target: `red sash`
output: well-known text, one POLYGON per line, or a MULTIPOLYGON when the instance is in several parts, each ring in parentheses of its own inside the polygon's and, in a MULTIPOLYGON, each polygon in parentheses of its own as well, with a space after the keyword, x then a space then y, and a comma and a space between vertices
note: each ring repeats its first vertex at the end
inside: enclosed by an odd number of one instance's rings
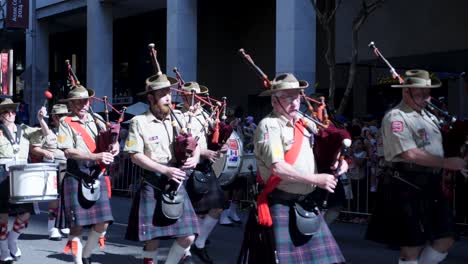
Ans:
MULTIPOLYGON (((97 147, 95 142, 86 130, 78 123, 80 122, 74 122, 72 121, 70 116, 66 116, 64 120, 69 126, 82 136, 83 140, 90 151, 94 154, 97 149, 97 147)), ((107 186, 108 192, 108 197, 110 198, 112 194, 111 183, 108 175, 105 175, 105 181, 107 186)), ((99 163, 98 163, 100 165, 102 172, 106 172, 106 168, 103 164, 99 163)))
MULTIPOLYGON (((282 180, 277 176, 271 175, 267 182, 265 187, 263 191, 259 195, 257 200, 258 220, 259 224, 265 226, 272 226, 272 220, 267 200, 268 194, 272 192, 279 184, 282 180)), ((298 121, 295 125, 294 130, 294 141, 293 145, 290 150, 285 153, 285 160, 288 164, 293 165, 296 161, 299 155, 302 145, 304 137, 304 127, 302 121, 298 121)))

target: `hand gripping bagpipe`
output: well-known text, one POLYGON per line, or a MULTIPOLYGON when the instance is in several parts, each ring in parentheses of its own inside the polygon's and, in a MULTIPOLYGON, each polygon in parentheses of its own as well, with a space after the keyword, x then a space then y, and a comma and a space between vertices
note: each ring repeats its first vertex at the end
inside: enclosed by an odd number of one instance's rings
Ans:
MULTIPOLYGON (((300 111, 298 111, 306 128, 314 135, 314 150, 317 168, 319 172, 331 172, 331 167, 341 160, 339 154, 345 145, 345 139, 350 139, 351 137, 349 133, 344 129, 339 128, 330 121, 324 100, 324 97, 320 97, 320 101, 318 101, 306 96, 303 90, 300 91, 301 95, 304 99, 308 109, 311 113, 311 117, 300 111), (309 129, 309 122, 315 123, 318 127, 318 131, 314 129, 309 129), (311 102, 316 103, 318 106, 315 111, 311 103, 311 102)), ((265 88, 269 88, 272 84, 268 77, 254 62, 250 55, 245 53, 244 49, 240 49, 239 53, 244 60, 255 72, 261 79, 265 88)), ((347 144, 350 142, 346 140, 347 144)))
MULTIPOLYGON (((429 115, 432 120, 440 129, 442 133, 444 150, 446 156, 456 156, 460 155, 460 148, 466 145, 468 137, 467 133, 468 129, 468 122, 458 120, 455 116, 448 113, 449 112, 436 105, 435 103, 441 105, 443 104, 434 98, 430 97, 423 111, 429 112, 433 115, 429 115)), ((383 61, 389 68, 393 78, 398 80, 399 84, 404 84, 405 82, 403 78, 399 75, 393 67, 377 48, 374 42, 370 42, 368 45, 373 51, 375 55, 383 60, 383 61)))
MULTIPOLYGON (((233 127, 226 123, 227 115, 226 117, 227 97, 222 97, 222 102, 214 99, 207 94, 204 96, 197 95, 192 91, 190 94, 192 99, 191 104, 188 123, 191 124, 191 119, 197 107, 201 110, 204 117, 204 123, 202 127, 209 128, 207 135, 207 148, 214 151, 220 150, 224 143, 226 143, 233 131, 233 127), (196 98, 205 105, 210 107, 210 111, 205 109, 202 104, 198 104, 194 108, 194 99, 196 98)), ((187 94, 187 92, 181 90, 185 83, 178 69, 174 67, 173 71, 175 74, 178 81, 178 89, 171 89, 181 94, 187 94)))
MULTIPOLYGON (((88 110, 92 117, 99 131, 98 136, 96 142, 96 149, 94 153, 108 152, 112 151, 114 144, 118 142, 120 130, 120 124, 123 122, 126 109, 124 106, 120 112, 108 102, 108 97, 104 95, 103 99, 95 97, 91 97, 104 103, 104 108, 105 120, 95 114, 90 106, 88 110), (119 115, 119 119, 115 122, 110 122, 109 113, 109 107, 115 111, 119 115)), ((65 61, 67 67, 68 77, 71 87, 81 85, 77 77, 70 64, 69 60, 65 61)), ((111 185, 109 177, 110 170, 109 165, 105 165, 101 163, 98 164, 101 168, 101 172, 104 173, 106 182, 108 189, 108 196, 111 197, 111 185)))

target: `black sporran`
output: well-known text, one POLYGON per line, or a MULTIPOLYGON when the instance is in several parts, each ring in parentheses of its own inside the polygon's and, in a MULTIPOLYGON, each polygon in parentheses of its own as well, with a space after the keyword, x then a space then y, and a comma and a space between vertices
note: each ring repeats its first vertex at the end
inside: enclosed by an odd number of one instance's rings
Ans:
POLYGON ((210 180, 209 175, 204 173, 201 171, 197 170, 193 170, 192 174, 187 182, 187 188, 192 190, 197 194, 204 194, 208 193, 210 189, 210 184, 209 186, 210 180))
POLYGON ((297 230, 301 234, 305 236, 312 236, 316 234, 320 228, 323 221, 321 215, 320 217, 320 212, 317 206, 308 206, 308 208, 296 202, 292 207, 294 210, 294 217, 297 230))

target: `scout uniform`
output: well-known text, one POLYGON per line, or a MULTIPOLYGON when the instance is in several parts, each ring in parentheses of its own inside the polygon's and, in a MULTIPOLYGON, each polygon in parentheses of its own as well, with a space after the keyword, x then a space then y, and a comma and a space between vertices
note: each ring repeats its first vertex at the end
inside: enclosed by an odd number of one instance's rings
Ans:
MULTIPOLYGON (((402 247, 414 247, 424 245, 427 241, 455 235, 453 214, 450 209, 449 200, 443 195, 441 169, 422 166, 410 163, 399 156, 402 152, 418 148, 438 157, 444 157, 441 133, 437 124, 433 122, 433 115, 423 110, 419 113, 407 105, 402 101, 385 115, 382 122, 382 135, 385 160, 388 164, 387 173, 381 184, 382 188, 375 210, 368 227, 367 238, 375 241, 402 247)), ((436 80, 430 80, 426 71, 411 70, 407 72, 407 80, 420 79, 427 80, 422 88, 433 88, 440 87, 440 82, 436 80)), ((410 85, 394 85, 391 87, 413 87, 410 85)))
MULTIPOLYGON (((18 205, 9 203, 10 193, 10 186, 8 167, 17 164, 26 164, 28 159, 30 140, 40 134, 40 128, 33 128, 23 124, 16 125, 14 133, 10 134, 8 128, 1 123, 0 126, 0 214, 20 214, 33 212, 33 208, 32 203, 18 205)), ((17 245, 17 240, 21 233, 27 227, 27 222, 23 222, 17 215, 12 230, 8 233, 8 223, 0 223, 0 244, 1 254, 0 261, 8 262, 21 256, 21 252, 17 245), (6 240, 8 236, 8 241, 6 240)), ((10 99, 4 99, 0 104, 0 113, 7 110, 16 111, 19 104, 14 102, 10 99)))
MULTIPOLYGON (((202 194, 197 192, 193 186, 193 182, 197 180, 192 175, 187 183, 187 191, 193 206, 197 214, 207 214, 200 222, 200 233, 191 248, 194 253, 198 255, 201 260, 206 263, 213 263, 206 250, 205 245, 206 240, 218 222, 218 219, 208 214, 211 209, 222 209, 224 205, 224 193, 220 186, 213 169, 210 161, 201 158, 199 164, 195 168, 206 176, 208 188, 207 192, 202 194)), ((201 149, 208 149, 207 138, 209 130, 209 122, 212 122, 200 106, 193 114, 189 109, 184 109, 185 120, 190 123, 191 132, 194 137, 198 137, 198 144, 201 149)), ((208 93, 208 88, 195 82, 187 82, 182 87, 185 96, 194 96, 194 94, 201 95, 208 93)))
MULTIPOLYGON (((66 166, 67 160, 63 151, 64 150, 59 149, 57 144, 58 128, 51 128, 53 133, 46 135, 42 135, 35 138, 31 141, 31 144, 42 148, 53 153, 54 159, 52 160, 48 160, 44 158, 43 162, 53 162, 59 165, 58 182, 58 189, 59 193, 66 170, 66 166)), ((59 212, 57 208, 51 208, 49 203, 48 222, 49 240, 61 241, 62 237, 59 231, 55 226, 57 217, 59 212)), ((69 114, 67 106, 64 104, 55 104, 52 108, 50 115, 65 115, 69 114)), ((65 234, 69 234, 69 229, 61 229, 65 234)))
MULTIPOLYGON (((192 206, 187 196, 184 200, 184 205, 182 216, 177 219, 169 219, 163 216, 161 212, 161 192, 160 187, 172 182, 166 176, 153 173, 155 172, 145 171, 146 177, 155 177, 159 182, 157 188, 153 188, 151 184, 145 180, 141 181, 140 187, 133 200, 132 207, 126 232, 126 239, 134 241, 148 241, 154 239, 167 239, 190 236, 199 233, 198 221, 192 206)), ((141 153, 158 163, 168 166, 175 166, 176 162, 174 153, 175 137, 175 129, 172 124, 172 118, 169 114, 164 120, 157 119, 149 109, 146 113, 137 116, 132 119, 130 123, 128 136, 125 144, 124 151, 130 154, 141 153)), ((153 76, 147 79, 146 91, 139 94, 142 95, 156 90, 168 88, 178 82, 176 80, 163 74, 153 76)), ((151 264, 153 258, 156 253, 152 251, 144 251, 143 254, 146 262, 151 264)), ((183 114, 177 110, 173 110, 178 119, 182 122, 184 122, 183 114)), ((186 196, 185 186, 181 186, 178 193, 186 196)))
MULTIPOLYGON (((294 221, 291 216, 291 202, 309 199, 311 193, 315 190, 315 186, 289 181, 281 181, 268 196, 268 206, 270 210, 276 250, 276 256, 280 263, 339 263, 344 262, 343 256, 326 223, 321 218, 321 224, 316 234, 312 236, 306 236, 295 232, 294 221)), ((296 128, 297 124, 293 123, 274 111, 260 121, 254 134, 254 151, 260 176, 263 182, 267 183, 272 174, 271 165, 280 161, 286 161, 285 156, 293 147, 295 140, 295 133, 302 133, 303 139, 296 160, 292 165, 295 170, 302 174, 309 175, 317 173, 313 151, 310 139, 311 135, 307 129, 296 128)), ((283 90, 299 90, 307 87, 308 83, 304 81, 299 81, 291 74, 282 74, 274 78, 272 88, 263 92, 259 96, 269 96, 283 90)))
MULTIPOLYGON (((67 159, 67 168, 66 173, 62 182, 61 195, 61 211, 59 214, 58 228, 85 227, 90 227, 95 224, 108 222, 112 223, 114 219, 112 213, 108 193, 107 185, 103 174, 98 172, 101 168, 93 161, 81 161, 70 159, 67 159), (97 176, 97 182, 99 182, 100 196, 98 200, 94 202, 89 202, 83 199, 80 191, 82 183, 81 179, 97 176)), ((77 149, 84 153, 93 153, 85 142, 83 133, 87 133, 95 143, 97 141, 98 133, 98 128, 92 115, 88 112, 84 121, 72 113, 65 117, 61 118, 58 131, 57 142, 58 148, 65 151, 68 149, 77 149), (76 125, 81 127, 83 132, 78 131, 71 126, 76 125)), ((89 99, 94 95, 94 91, 86 88, 80 85, 75 85, 69 93, 65 101, 85 99, 89 99)), ((87 242, 82 252, 91 252, 94 247, 98 245, 98 240, 102 240, 103 233, 99 233, 92 229, 89 234, 87 242)), ((75 237, 69 236, 69 241, 65 249, 67 251, 74 248, 74 242, 81 249, 81 244, 80 237, 75 237)), ((72 252, 76 263, 81 263, 81 250, 76 251, 72 252)), ((96 115, 98 121, 103 127, 102 118, 96 115)), ((85 262, 90 260, 85 260, 88 256, 83 256, 85 262)))
MULTIPOLYGON (((224 202, 224 194, 219 184, 209 161, 202 159, 196 169, 204 173, 209 178, 209 189, 207 193, 201 194, 196 193, 190 186, 190 181, 194 180, 193 177, 189 180, 187 190, 189 196, 196 213, 199 214, 206 214, 210 209, 223 208, 224 202)), ((206 119, 210 118, 204 113, 202 109, 196 109, 193 114, 187 109, 184 110, 184 116, 187 123, 190 119, 190 115, 192 115, 190 127, 191 131, 193 137, 198 137, 198 144, 201 149, 207 149, 207 135, 209 131, 209 122, 211 121, 206 119)), ((205 94, 208 92, 208 88, 195 82, 187 82, 182 88, 183 92, 190 93, 192 89, 197 95, 205 94)))

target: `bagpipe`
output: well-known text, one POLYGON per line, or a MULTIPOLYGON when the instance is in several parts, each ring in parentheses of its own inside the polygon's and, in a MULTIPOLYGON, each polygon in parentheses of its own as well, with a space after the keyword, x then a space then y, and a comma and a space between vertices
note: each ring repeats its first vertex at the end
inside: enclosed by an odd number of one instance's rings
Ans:
MULTIPOLYGON (((332 167, 338 162, 343 160, 339 154, 345 145, 351 142, 344 139, 350 140, 351 136, 347 130, 340 128, 340 124, 331 120, 328 113, 324 97, 319 98, 320 101, 314 99, 307 96, 303 90, 301 90, 301 96, 306 105, 307 110, 311 111, 309 115, 303 112, 299 111, 299 115, 303 122, 305 127, 313 134, 315 159, 317 168, 319 172, 333 172, 332 167), (311 122, 317 126, 317 129, 312 129, 308 124, 311 122), (312 104, 316 105, 315 109, 312 104)), ((263 82, 264 89, 268 89, 272 84, 267 75, 256 65, 251 56, 245 53, 244 49, 240 49, 239 54, 247 64, 263 82)))
MULTIPOLYGON (((108 152, 112 151, 114 143, 118 143, 121 124, 124 120, 124 116, 126 109, 125 105, 120 111, 113 107, 108 101, 108 97, 104 95, 103 99, 94 96, 91 98, 103 102, 104 106, 105 121, 101 117, 95 114, 91 106, 89 106, 88 112, 90 113, 95 123, 98 130, 98 135, 96 139, 96 148, 94 153, 108 152), (109 113, 109 107, 115 111, 119 116, 118 120, 115 122, 110 122, 109 113)), ((70 64, 69 60, 65 61, 67 67, 68 79, 69 83, 72 87, 79 86, 80 82, 77 77, 70 64)), ((110 170, 110 165, 106 165, 99 163, 100 168, 100 172, 104 174, 106 183, 108 188, 108 196, 111 197, 111 183, 109 178, 110 170)))
MULTIPOLYGON (((197 139, 192 136, 191 131, 187 129, 185 125, 177 116, 173 110, 172 105, 165 105, 169 109, 172 120, 171 124, 175 133, 174 138, 174 154, 177 162, 176 166, 181 166, 185 162, 187 158, 192 156, 197 146, 198 146, 197 139)), ((154 73, 157 77, 163 74, 162 73, 159 63, 157 59, 157 52, 153 43, 150 43, 148 46, 150 56, 153 67, 154 73)))
POLYGON ((208 94, 205 96, 198 95, 193 92, 189 93, 180 89, 185 83, 178 69, 174 67, 173 71, 178 82, 178 89, 172 88, 173 91, 183 95, 191 95, 191 105, 189 109, 189 117, 188 126, 190 127, 192 117, 197 110, 200 109, 204 118, 203 128, 207 128, 207 146, 209 150, 218 151, 225 144, 233 131, 233 127, 226 122, 227 116, 226 117, 227 97, 222 97, 221 101, 215 99, 208 94), (195 104, 195 97, 200 103, 201 104, 195 104), (208 110, 204 107, 209 107, 209 110, 208 110))
MULTIPOLYGON (((426 101, 427 103, 422 111, 427 111, 433 115, 429 115, 431 119, 439 128, 442 134, 444 151, 446 157, 455 156, 459 156, 463 158, 468 159, 466 151, 468 140, 468 121, 463 121, 459 120, 453 115, 446 110, 444 104, 439 100, 431 97, 426 101)), ((401 76, 397 73, 395 69, 382 54, 373 41, 371 41, 368 45, 377 57, 381 59, 389 67, 391 75, 394 79, 398 80, 399 84, 404 84, 405 82, 401 76)))

